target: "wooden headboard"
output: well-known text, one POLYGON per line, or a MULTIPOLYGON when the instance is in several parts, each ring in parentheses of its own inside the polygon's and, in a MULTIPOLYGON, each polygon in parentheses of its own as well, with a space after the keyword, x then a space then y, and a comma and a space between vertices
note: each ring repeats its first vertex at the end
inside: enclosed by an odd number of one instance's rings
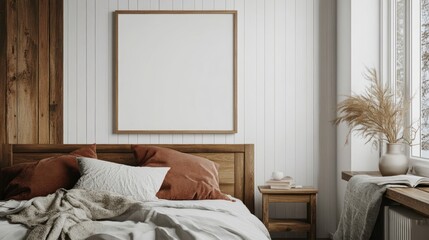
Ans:
MULTIPOLYGON (((219 171, 220 187, 222 191, 242 200, 252 213, 254 213, 254 144, 185 144, 161 145, 142 144, 148 146, 157 146, 170 148, 179 151, 204 157, 213 161, 220 165, 219 171)), ((85 144, 2 144, 0 147, 0 167, 10 166, 21 163, 35 161, 52 156, 61 155, 71 152, 81 147, 86 146, 85 144)), ((96 146, 99 159, 130 165, 136 165, 136 161, 133 156, 132 145, 128 144, 97 144, 96 146)))

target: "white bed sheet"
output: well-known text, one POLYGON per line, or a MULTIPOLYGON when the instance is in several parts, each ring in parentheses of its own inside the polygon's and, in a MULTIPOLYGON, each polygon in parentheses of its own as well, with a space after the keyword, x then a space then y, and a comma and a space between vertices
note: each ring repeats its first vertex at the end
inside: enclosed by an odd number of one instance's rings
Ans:
MULTIPOLYGON (((226 231, 237 232, 237 239, 253 239, 257 240, 270 239, 269 233, 261 221, 248 211, 247 207, 237 198, 235 202, 220 200, 177 201, 160 200, 152 202, 146 202, 144 206, 149 206, 158 212, 174 216, 180 218, 193 219, 196 227, 204 230, 204 227, 211 227, 221 225, 224 230, 226 225, 226 231)), ((101 221, 106 227, 103 232, 97 233, 89 239, 155 239, 155 225, 141 222, 135 222, 131 220, 123 221, 101 221)), ((11 211, 16 211, 30 203, 27 201, 8 201, 6 202, 0 202, 0 240, 19 239, 25 239, 28 232, 27 228, 20 224, 11 224, 5 218, 1 216, 11 211)), ((170 236, 175 233, 169 232, 170 236)), ((166 231, 164 227, 162 231, 166 231)))

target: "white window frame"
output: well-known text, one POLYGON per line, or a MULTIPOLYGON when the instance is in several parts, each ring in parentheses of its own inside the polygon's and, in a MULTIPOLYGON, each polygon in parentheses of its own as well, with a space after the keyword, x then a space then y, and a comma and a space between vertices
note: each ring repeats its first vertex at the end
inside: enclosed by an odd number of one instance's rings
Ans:
MULTIPOLYGON (((420 109, 421 96, 420 93, 420 84, 413 84, 412 79, 420 79, 421 75, 420 41, 420 27, 412 27, 415 26, 420 26, 420 0, 406 0, 406 70, 406 83, 405 96, 408 100, 412 95, 412 101, 410 104, 420 109)), ((380 77, 384 83, 388 82, 392 86, 394 91, 396 92, 396 15, 396 1, 388 0, 381 0, 380 27, 380 77)), ((406 153, 410 159, 410 164, 416 174, 429 176, 429 159, 425 159, 412 156, 412 151, 421 151, 420 145, 414 145, 410 147, 406 147, 406 153)), ((416 121, 416 119, 420 119, 420 110, 415 111, 410 107, 410 113, 406 123, 409 124, 416 121)), ((417 143, 421 140, 419 139, 413 143, 417 143)), ((420 131, 416 133, 420 135, 420 131)))

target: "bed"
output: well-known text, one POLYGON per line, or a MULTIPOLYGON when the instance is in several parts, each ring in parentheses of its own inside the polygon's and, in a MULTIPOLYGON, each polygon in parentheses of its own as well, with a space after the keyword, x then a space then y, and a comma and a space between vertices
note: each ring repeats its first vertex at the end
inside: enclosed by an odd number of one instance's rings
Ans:
MULTIPOLYGON (((91 228, 90 235, 86 235, 82 238, 94 239, 258 239, 269 239, 268 232, 261 222, 253 215, 254 209, 254 166, 253 159, 254 149, 252 144, 192 144, 188 145, 180 144, 178 145, 137 145, 145 148, 160 147, 204 158, 218 164, 218 178, 220 191, 231 196, 230 200, 210 199, 191 199, 138 201, 134 199, 122 199, 121 195, 102 191, 92 191, 88 193, 86 189, 59 190, 47 197, 42 196, 33 198, 29 201, 23 200, 12 200, 0 202, 0 215, 16 211, 25 211, 31 206, 43 203, 52 195, 51 200, 58 199, 58 195, 64 196, 75 194, 76 200, 80 197, 85 201, 92 197, 105 200, 106 196, 101 194, 108 194, 118 206, 128 206, 120 215, 98 219, 93 225, 74 227, 67 226, 67 232, 60 231, 60 238, 80 239, 83 229, 91 228)), ((2 144, 0 148, 0 168, 5 168, 24 163, 29 163, 54 156, 60 156, 90 145, 74 144, 50 145, 16 144, 2 144)), ((96 150, 97 158, 105 161, 132 166, 138 165, 138 160, 135 153, 136 145, 122 144, 96 144, 96 150)), ((0 217, 0 239, 24 239, 28 237, 29 229, 22 224, 10 223, 11 218, 0 217)), ((44 238, 49 239, 46 231, 51 233, 58 229, 53 228, 45 230, 44 238)), ((37 212, 37 217, 44 213, 37 212)), ((79 181, 83 180, 84 173, 79 181)), ((51 201, 48 206, 53 206, 51 201)), ((59 206, 63 207, 63 201, 59 206)))

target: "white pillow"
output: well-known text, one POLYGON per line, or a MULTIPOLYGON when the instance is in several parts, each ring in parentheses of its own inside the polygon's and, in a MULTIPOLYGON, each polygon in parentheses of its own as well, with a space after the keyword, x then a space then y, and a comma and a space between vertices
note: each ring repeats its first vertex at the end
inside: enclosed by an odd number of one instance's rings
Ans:
POLYGON ((143 201, 150 201, 158 199, 156 195, 160 188, 167 173, 170 168, 168 167, 134 167, 100 160, 91 158, 77 157, 77 161, 80 169, 81 177, 73 188, 109 191, 119 194, 132 197, 136 200, 143 201))

